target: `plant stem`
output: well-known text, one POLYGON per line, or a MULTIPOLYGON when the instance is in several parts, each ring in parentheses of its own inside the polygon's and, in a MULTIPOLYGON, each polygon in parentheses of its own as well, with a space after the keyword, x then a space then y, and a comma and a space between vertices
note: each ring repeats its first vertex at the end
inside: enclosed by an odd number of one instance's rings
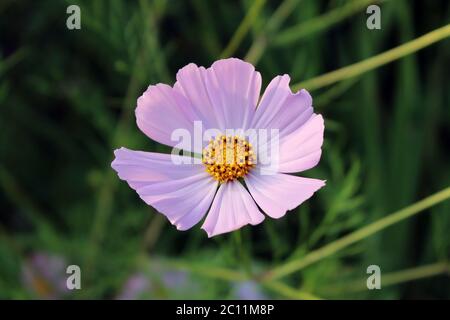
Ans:
MULTIPOLYGON (((444 262, 440 262, 436 263, 422 266, 399 271, 386 274, 381 276, 381 283, 382 287, 385 287, 419 279, 435 276, 445 273, 448 273, 450 269, 448 263, 444 262)), ((331 294, 337 294, 353 292, 357 292, 367 290, 366 282, 366 278, 355 281, 353 281, 344 285, 330 288, 323 291, 331 294)))
POLYGON ((280 26, 296 6, 300 0, 284 0, 279 6, 274 13, 269 19, 266 26, 257 36, 244 59, 256 65, 257 61, 258 62, 267 46, 267 38, 271 36, 275 32, 279 29, 280 26))
POLYGON ((221 54, 221 58, 225 58, 233 55, 246 35, 261 11, 265 4, 266 0, 255 0, 244 18, 240 24, 238 28, 221 54))
POLYGON ((157 241, 166 222, 166 220, 162 214, 156 214, 152 219, 147 228, 144 235, 143 246, 144 251, 148 252, 152 250, 157 241))
POLYGON ((364 60, 336 70, 299 83, 292 85, 292 89, 296 91, 302 88, 313 90, 329 85, 336 82, 357 76, 408 55, 446 38, 450 36, 450 24, 449 24, 432 31, 424 35, 399 46, 364 60))
POLYGON ((228 281, 245 281, 249 279, 247 276, 239 272, 234 271, 229 269, 218 267, 191 264, 180 261, 169 261, 168 264, 173 267, 179 269, 186 270, 190 272, 198 274, 202 276, 228 281))
POLYGON ((303 300, 322 300, 321 298, 314 295, 310 293, 299 290, 297 290, 289 286, 288 286, 281 282, 275 281, 270 282, 264 283, 264 286, 271 290, 276 292, 283 296, 284 296, 290 299, 303 300))
POLYGON ((419 279, 433 276, 447 272, 449 272, 449 267, 447 263, 441 262, 442 263, 437 263, 418 267, 405 270, 397 272, 395 272, 382 276, 382 286, 388 286, 419 279))
POLYGON ((0 58, 0 77, 2 77, 6 72, 25 58, 28 53, 28 50, 24 47, 21 48, 17 50, 12 54, 2 60, 0 58))
POLYGON ((276 46, 284 46, 289 45, 295 42, 320 31, 323 31, 329 28, 350 16, 357 13, 369 5, 380 1, 368 0, 357 0, 355 1, 351 1, 342 6, 328 12, 322 15, 307 21, 300 23, 281 32, 274 38, 273 43, 276 46))
POLYGON ((272 281, 283 277, 300 270, 345 248, 352 244, 368 237, 379 231, 388 227, 396 223, 412 216, 424 210, 450 198, 450 187, 448 187, 443 190, 434 194, 407 207, 391 214, 331 243, 321 248, 309 253, 302 258, 288 262, 266 273, 263 278, 263 281, 272 281))
POLYGON ((338 83, 333 86, 329 89, 323 93, 314 98, 314 107, 317 108, 322 108, 329 104, 329 103, 343 94, 347 91, 354 85, 355 85, 359 78, 355 77, 338 83))
POLYGON ((233 234, 236 251, 247 275, 251 277, 252 273, 251 264, 248 252, 247 251, 243 244, 242 239, 242 234, 240 229, 236 230, 233 234))

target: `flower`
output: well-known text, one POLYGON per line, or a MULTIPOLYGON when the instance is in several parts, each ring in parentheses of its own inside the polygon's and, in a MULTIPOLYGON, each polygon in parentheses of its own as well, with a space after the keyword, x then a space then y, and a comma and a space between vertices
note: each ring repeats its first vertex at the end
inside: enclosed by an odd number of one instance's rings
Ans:
POLYGON ((45 252, 35 252, 28 257, 25 261, 22 268, 22 278, 26 287, 38 297, 44 299, 60 299, 69 292, 66 286, 65 259, 55 255, 51 255, 45 252))
POLYGON ((233 298, 240 300, 265 300, 269 298, 263 293, 259 284, 253 281, 244 281, 246 282, 241 282, 235 285, 234 287, 233 294, 233 298))
POLYGON ((199 293, 198 287, 196 282, 192 280, 190 276, 187 272, 174 269, 159 259, 158 259, 152 263, 148 269, 133 273, 126 281, 120 291, 116 299, 121 300, 152 299, 166 298, 167 297, 188 296, 192 297, 199 293))
POLYGON ((145 274, 141 273, 136 273, 129 277, 125 283, 121 291, 116 299, 121 300, 135 300, 139 298, 146 293, 152 291, 152 287, 151 283, 149 279, 145 274))
POLYGON ((290 79, 288 75, 277 76, 270 82, 260 101, 261 76, 251 64, 235 58, 217 60, 207 69, 191 63, 178 71, 174 87, 163 84, 151 85, 137 101, 136 116, 139 129, 153 140, 166 145, 202 155, 202 160, 183 154, 165 154, 130 150, 125 148, 116 149, 112 167, 139 195, 141 199, 166 216, 170 222, 180 230, 190 229, 207 215, 202 227, 210 237, 238 229, 247 224, 256 225, 262 222, 265 218, 260 209, 272 218, 280 218, 309 198, 326 183, 322 180, 300 177, 288 174, 304 171, 317 165, 320 159, 323 140, 324 122, 321 115, 313 113, 312 98, 305 89, 293 94, 289 87, 290 79), (210 135, 210 140, 185 144, 174 139, 186 133, 196 136, 199 123, 210 135), (256 132, 275 133, 265 140, 255 136, 256 132), (268 163, 266 154, 268 150, 272 153, 268 163), (253 130, 253 134, 246 135, 241 133, 253 130))

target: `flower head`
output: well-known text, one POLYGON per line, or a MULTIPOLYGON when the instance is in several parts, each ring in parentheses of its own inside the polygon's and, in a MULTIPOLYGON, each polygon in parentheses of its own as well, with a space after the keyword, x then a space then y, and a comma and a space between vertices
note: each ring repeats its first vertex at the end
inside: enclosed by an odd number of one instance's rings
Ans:
POLYGON ((313 113, 312 98, 305 89, 293 94, 289 87, 290 78, 286 75, 275 77, 269 84, 260 100, 261 77, 251 64, 234 58, 215 61, 208 69, 190 63, 177 72, 177 80, 173 87, 163 84, 151 85, 138 100, 136 111, 137 125, 149 138, 166 145, 200 155, 200 158, 177 154, 164 154, 130 150, 125 148, 116 149, 112 166, 117 172, 120 178, 128 182, 144 201, 166 216, 179 230, 187 230, 206 217, 202 227, 210 237, 235 230, 247 224, 257 225, 265 218, 260 209, 272 218, 280 218, 309 198, 326 183, 321 180, 300 177, 288 174, 310 169, 319 162, 323 140, 324 124, 322 116, 313 113))
POLYGON ((263 292, 260 285, 257 283, 253 281, 244 281, 246 282, 241 282, 235 285, 234 287, 233 294, 233 298, 240 300, 265 300, 269 298, 263 293, 263 292))
POLYGON ((116 299, 121 300, 135 300, 139 298, 145 294, 152 291, 152 285, 149 278, 143 273, 136 273, 129 277, 125 283, 121 291, 116 299))
POLYGON ((27 258, 22 267, 22 278, 25 285, 29 290, 39 298, 44 299, 60 299, 69 292, 66 286, 65 262, 63 258, 59 256, 49 254, 45 252, 35 252, 27 258))
POLYGON ((117 297, 118 300, 154 299, 176 296, 194 296, 199 292, 197 284, 190 276, 191 275, 184 271, 177 270, 168 265, 158 258, 157 260, 152 263, 148 269, 137 272, 133 274, 127 279, 117 297))

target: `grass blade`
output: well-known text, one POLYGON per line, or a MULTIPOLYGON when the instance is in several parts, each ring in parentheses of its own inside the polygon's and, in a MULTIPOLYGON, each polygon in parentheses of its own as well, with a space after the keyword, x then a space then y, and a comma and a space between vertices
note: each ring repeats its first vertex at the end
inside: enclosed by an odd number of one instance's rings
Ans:
MULTIPOLYGON (((438 262, 432 264, 411 268, 382 275, 382 287, 385 287, 425 278, 444 274, 449 272, 449 267, 447 263, 443 262, 438 262)), ((327 292, 334 295, 343 293, 356 292, 367 290, 366 277, 353 282, 347 283, 342 286, 330 288, 327 292)))
POLYGON ((301 300, 322 300, 321 298, 308 292, 297 290, 281 282, 275 281, 271 282, 269 282, 264 284, 267 288, 273 291, 278 293, 283 296, 290 299, 301 300))
POLYGON ((221 54, 221 58, 224 58, 232 56, 238 48, 244 38, 247 34, 250 28, 258 16, 263 7, 267 0, 257 0, 253 2, 253 3, 238 28, 221 54))
POLYGON ((303 88, 310 90, 318 89, 336 82, 357 76, 391 62, 415 52, 450 36, 450 24, 448 24, 424 35, 392 49, 362 61, 302 82, 293 85, 292 87, 294 91, 303 88))
POLYGON ((415 203, 405 208, 395 212, 358 230, 347 235, 321 248, 311 252, 299 259, 288 262, 270 271, 264 275, 264 280, 267 281, 278 279, 300 270, 345 248, 352 244, 364 239, 394 224, 412 216, 424 210, 450 198, 450 187, 445 188, 445 189, 415 203))
POLYGON ((366 7, 380 1, 366 0, 358 0, 349 2, 342 6, 315 18, 301 23, 285 30, 273 39, 273 45, 278 46, 286 46, 291 44, 313 34, 327 29, 349 17, 359 12, 366 7))

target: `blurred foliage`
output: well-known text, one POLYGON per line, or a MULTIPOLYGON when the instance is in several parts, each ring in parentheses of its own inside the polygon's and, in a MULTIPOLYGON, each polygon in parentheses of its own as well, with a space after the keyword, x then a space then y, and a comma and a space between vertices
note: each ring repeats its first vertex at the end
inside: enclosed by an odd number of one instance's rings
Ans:
MULTIPOLYGON (((236 298, 237 272, 255 274, 306 254, 392 212, 450 185, 450 103, 449 72, 450 42, 446 40, 363 75, 312 92, 317 110, 326 118, 326 133, 322 160, 319 166, 304 174, 328 180, 327 185, 309 201, 279 220, 268 219, 260 225, 210 239, 197 226, 186 232, 178 232, 152 208, 145 205, 110 169, 114 148, 125 146, 134 149, 165 152, 169 149, 150 140, 135 126, 134 111, 137 98, 148 85, 160 82, 173 83, 176 71, 191 61, 207 67, 222 55, 233 55, 256 63, 266 85, 273 76, 287 72, 296 83, 368 58, 450 23, 449 1, 378 1, 382 9, 382 30, 367 30, 365 8, 370 1, 358 0, 213 1, 201 0, 177 1, 162 0, 146 1, 105 0, 87 1, 5 1, 0 2, 0 211, 0 298, 41 298, 23 279, 24 267, 32 253, 44 252, 63 257, 67 263, 81 265, 83 289, 70 294, 67 298, 116 298, 133 275, 147 272, 162 259, 175 267, 189 271, 188 278, 201 289, 165 291, 162 276, 151 274, 152 284, 159 282, 157 298, 236 298), (77 3, 81 9, 81 30, 66 29, 66 7, 77 3), (223 280, 212 282, 209 275, 223 280)), ((409 219, 287 277, 285 283, 306 297, 339 298, 450 298, 450 283, 446 263, 450 252, 450 205, 448 201, 430 209, 428 214, 409 219), (364 289, 367 265, 380 264, 383 274, 414 268, 408 281, 397 274, 391 276, 392 285, 377 291, 364 289), (416 267, 429 264, 433 266, 427 273, 416 267), (355 282, 363 285, 359 291, 348 285, 355 282)), ((262 288, 265 296, 276 298, 290 297, 290 290, 279 285, 262 288)))

